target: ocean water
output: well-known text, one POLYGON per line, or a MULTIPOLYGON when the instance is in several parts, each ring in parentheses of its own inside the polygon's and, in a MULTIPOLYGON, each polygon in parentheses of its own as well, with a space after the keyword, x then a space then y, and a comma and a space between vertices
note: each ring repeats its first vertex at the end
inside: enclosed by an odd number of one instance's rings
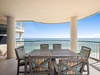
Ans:
MULTIPOLYGON (((24 41, 33 41, 46 40, 54 40, 52 41, 57 40, 70 40, 70 38, 23 38, 24 41)), ((100 38, 78 38, 78 41, 93 41, 100 42, 100 38)))
MULTIPOLYGON (((24 45, 26 52, 29 52, 35 49, 40 49, 40 45, 43 44, 49 44, 49 49, 53 49, 53 44, 61 44, 62 47, 60 48, 65 49, 70 49, 70 39, 68 38, 26 38, 22 39, 24 40, 24 45)), ((82 46, 86 46, 91 48, 91 56, 95 58, 99 58, 99 53, 98 55, 100 48, 100 38, 78 38, 78 48, 77 52, 79 52, 80 51, 82 46)))
MULTIPOLYGON (((61 44, 62 45, 62 49, 69 49, 70 48, 70 39, 69 38, 24 38, 24 45, 27 50, 27 51, 31 51, 32 49, 40 49, 40 44, 49 44, 49 49, 52 49, 54 47, 52 46, 53 44, 61 44)), ((90 45, 92 46, 92 45, 95 45, 98 44, 100 42, 100 38, 80 38, 78 39, 79 42, 78 42, 78 46, 80 49, 81 45, 89 46, 90 45), (88 41, 88 42, 83 42, 83 41, 88 41), (89 41, 90 41, 90 42, 89 41), (96 42, 96 43, 95 43, 96 42)))
POLYGON ((69 48, 69 40, 66 39, 60 39, 56 38, 58 39, 54 38, 53 39, 49 38, 33 38, 29 39, 31 38, 27 38, 23 40, 26 41, 24 43, 25 49, 29 51, 28 52, 34 49, 40 49, 40 44, 49 44, 49 49, 53 49, 53 44, 61 44, 62 45, 62 49, 66 49, 69 48), (65 41, 67 40, 68 42, 65 41))

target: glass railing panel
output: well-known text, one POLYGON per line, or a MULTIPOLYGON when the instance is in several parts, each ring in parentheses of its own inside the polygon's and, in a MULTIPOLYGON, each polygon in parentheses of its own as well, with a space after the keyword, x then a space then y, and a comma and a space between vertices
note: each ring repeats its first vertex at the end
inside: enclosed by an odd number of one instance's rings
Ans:
MULTIPOLYGON (((53 49, 53 44, 61 44, 62 47, 60 48, 65 49, 69 49, 70 47, 70 43, 66 41, 53 41, 55 40, 51 41, 46 41, 42 40, 44 41, 23 41, 24 44, 23 44, 25 48, 26 52, 29 52, 34 49, 40 49, 40 45, 43 44, 49 44, 49 49, 53 49)), ((22 45, 21 44, 22 41, 17 41, 16 44, 16 46, 20 46, 18 44, 22 45)))
MULTIPOLYGON (((41 44, 49 44, 49 49, 53 49, 53 44, 61 44, 62 47, 61 47, 62 49, 70 49, 70 41, 69 40, 62 40, 62 41, 61 40, 59 41, 59 40, 50 40, 48 41, 48 40, 37 40, 37 41, 21 41, 22 42, 18 41, 16 43, 18 47, 18 46, 23 44, 25 48, 26 52, 29 52, 35 49, 40 49, 40 46, 41 44), (18 45, 18 44, 20 44, 18 45), (23 42, 23 43, 22 43, 23 42)), ((100 43, 99 42, 91 42, 91 41, 86 42, 86 41, 78 41, 78 51, 77 52, 79 53, 81 49, 82 46, 90 47, 91 48, 91 54, 90 54, 90 57, 94 58, 99 60, 100 59, 99 54, 100 54, 99 52, 100 52, 99 50, 100 50, 100 47, 99 46, 100 46, 100 43)))
POLYGON ((16 29, 23 29, 23 26, 19 25, 16 25, 16 29))

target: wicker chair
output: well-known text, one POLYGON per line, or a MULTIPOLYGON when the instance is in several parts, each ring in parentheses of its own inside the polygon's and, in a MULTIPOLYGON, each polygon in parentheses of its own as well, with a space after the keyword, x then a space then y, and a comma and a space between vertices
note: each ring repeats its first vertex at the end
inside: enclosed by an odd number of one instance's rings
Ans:
POLYGON ((80 56, 80 58, 74 57, 72 59, 68 58, 61 60, 59 60, 59 63, 57 67, 56 68, 57 73, 58 71, 58 75, 82 75, 83 74, 83 70, 85 65, 85 61, 86 62, 84 58, 83 60, 80 56))
POLYGON ((25 73, 26 75, 27 71, 26 73, 27 69, 27 65, 29 64, 28 59, 28 54, 25 53, 25 51, 24 46, 21 46, 17 48, 16 47, 15 51, 18 62, 17 69, 17 75, 19 75, 19 73, 25 73), (23 66, 24 66, 26 71, 20 71, 20 67, 23 66))
POLYGON ((40 47, 40 49, 44 50, 48 50, 49 48, 49 44, 41 44, 40 47))
POLYGON ((81 56, 87 59, 87 62, 84 64, 87 66, 87 70, 84 69, 84 72, 87 72, 87 74, 91 73, 89 71, 89 61, 88 60, 90 56, 91 48, 83 46, 82 46, 81 50, 79 54, 81 56))
POLYGON ((53 49, 57 49, 55 50, 60 49, 61 49, 61 44, 53 44, 53 49))

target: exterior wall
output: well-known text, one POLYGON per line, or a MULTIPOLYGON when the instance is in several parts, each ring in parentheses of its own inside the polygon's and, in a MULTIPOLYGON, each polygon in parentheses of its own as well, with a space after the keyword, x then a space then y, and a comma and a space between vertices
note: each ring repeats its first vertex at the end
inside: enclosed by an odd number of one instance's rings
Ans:
POLYGON ((7 51, 7 30, 6 23, 5 25, 3 19, 1 23, 1 19, 0 21, 0 55, 4 55, 7 51))
POLYGON ((6 53, 7 49, 7 44, 2 45, 4 44, 0 45, 0 55, 4 55, 6 53))
MULTIPOLYGON (((7 28, 6 23, 4 23, 5 21, 4 20, 0 20, 0 56, 4 55, 7 51, 7 28), (6 30, 6 32, 2 32, 5 30, 6 30), (3 25, 6 26, 6 27, 3 27, 3 25), (4 37, 5 37, 5 38, 4 39, 4 37)), ((24 32, 24 29, 20 27, 18 30, 16 27, 16 34, 18 31, 18 33, 22 32, 20 33, 24 32)), ((15 46, 17 47, 25 44, 23 43, 19 43, 15 46)))

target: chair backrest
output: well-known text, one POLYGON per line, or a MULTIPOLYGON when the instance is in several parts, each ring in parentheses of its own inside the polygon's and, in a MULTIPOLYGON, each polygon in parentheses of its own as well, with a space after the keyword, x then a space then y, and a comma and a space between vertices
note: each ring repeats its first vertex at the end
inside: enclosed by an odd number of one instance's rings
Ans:
POLYGON ((40 49, 44 50, 48 50, 49 49, 49 45, 47 44, 41 44, 40 47, 40 49))
POLYGON ((79 54, 84 57, 87 58, 91 57, 90 56, 91 48, 83 46, 82 46, 81 50, 79 54))
POLYGON ((80 58, 74 58, 74 56, 71 60, 70 58, 68 59, 69 58, 61 60, 59 61, 58 74, 59 75, 64 75, 62 74, 67 75, 82 75, 83 73, 84 68, 85 64, 85 58, 84 60, 80 58))
POLYGON ((31 73, 51 73, 51 57, 49 56, 44 57, 43 55, 43 57, 39 56, 37 57, 31 56, 29 55, 28 59, 29 57, 29 65, 31 73), (40 59, 45 59, 45 60, 39 63, 34 59, 42 60, 40 59))
POLYGON ((17 58, 17 59, 21 59, 25 57, 26 55, 25 51, 24 46, 21 46, 17 48, 16 47, 15 51, 17 58))
POLYGON ((53 44, 53 49, 61 49, 61 44, 53 44))

